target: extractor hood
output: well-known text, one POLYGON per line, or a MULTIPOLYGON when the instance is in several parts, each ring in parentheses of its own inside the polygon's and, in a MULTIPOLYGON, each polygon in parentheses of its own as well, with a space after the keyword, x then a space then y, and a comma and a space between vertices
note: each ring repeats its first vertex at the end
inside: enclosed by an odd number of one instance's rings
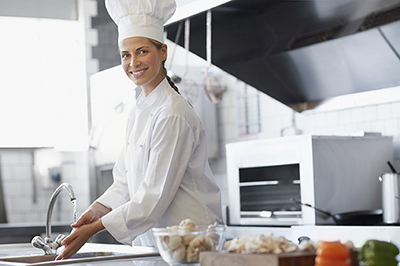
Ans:
MULTIPOLYGON (((342 95, 400 86, 400 0, 304 0, 300 1, 290 0, 233 0, 212 8, 212 63, 220 68, 297 111, 311 109, 324 99, 342 95)), ((191 30, 190 37, 190 51, 206 59, 206 11, 190 17, 191 30)), ((166 26, 167 38, 184 46, 183 19, 166 26)))

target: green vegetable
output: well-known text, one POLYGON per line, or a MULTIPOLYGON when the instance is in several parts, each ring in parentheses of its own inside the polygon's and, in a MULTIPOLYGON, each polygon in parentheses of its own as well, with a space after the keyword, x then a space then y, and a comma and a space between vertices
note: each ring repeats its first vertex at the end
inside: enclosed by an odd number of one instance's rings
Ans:
POLYGON ((362 247, 358 255, 358 258, 360 265, 367 266, 397 266, 398 264, 396 257, 399 253, 399 249, 393 244, 388 242, 376 240, 368 240, 362 247))

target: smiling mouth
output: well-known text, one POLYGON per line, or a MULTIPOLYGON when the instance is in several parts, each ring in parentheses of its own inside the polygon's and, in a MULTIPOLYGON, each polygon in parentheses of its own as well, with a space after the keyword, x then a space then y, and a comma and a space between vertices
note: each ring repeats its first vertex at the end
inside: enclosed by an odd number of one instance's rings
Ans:
POLYGON ((147 69, 141 69, 143 70, 135 71, 131 71, 131 74, 134 76, 139 76, 144 73, 147 69))

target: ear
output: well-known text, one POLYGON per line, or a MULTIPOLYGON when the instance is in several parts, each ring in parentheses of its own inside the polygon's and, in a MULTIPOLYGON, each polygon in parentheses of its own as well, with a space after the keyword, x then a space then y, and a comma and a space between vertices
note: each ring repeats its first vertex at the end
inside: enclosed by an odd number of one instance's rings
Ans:
POLYGON ((166 44, 162 44, 161 51, 162 61, 165 61, 167 58, 167 46, 166 44))

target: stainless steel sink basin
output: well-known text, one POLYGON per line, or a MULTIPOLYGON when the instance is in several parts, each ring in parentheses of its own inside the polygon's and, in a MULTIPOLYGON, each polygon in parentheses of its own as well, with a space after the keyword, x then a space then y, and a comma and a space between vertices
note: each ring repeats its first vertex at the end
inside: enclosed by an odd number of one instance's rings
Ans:
POLYGON ((160 254, 156 253, 137 254, 129 253, 123 253, 102 251, 100 252, 84 252, 75 254, 71 258, 63 260, 55 261, 56 255, 36 255, 18 256, 12 257, 0 258, 0 265, 13 265, 17 266, 30 265, 58 265, 74 263, 95 261, 106 260, 125 259, 132 258, 153 256, 157 256, 160 254))

